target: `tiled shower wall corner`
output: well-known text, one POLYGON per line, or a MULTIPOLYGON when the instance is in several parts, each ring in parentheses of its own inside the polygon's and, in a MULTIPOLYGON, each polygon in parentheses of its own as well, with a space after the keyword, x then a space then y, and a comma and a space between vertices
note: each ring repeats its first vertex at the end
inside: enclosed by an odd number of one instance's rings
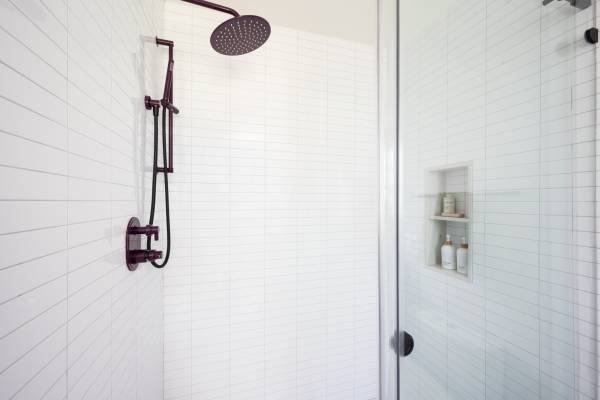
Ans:
POLYGON ((101 1, 4 0, 0 4, 0 34, 2 42, 0 72, 0 242, 0 399, 162 399, 163 338, 162 272, 144 266, 134 273, 128 271, 123 260, 124 229, 130 216, 142 216, 146 178, 144 148, 147 112, 143 109, 143 94, 158 94, 151 82, 161 83, 164 71, 153 66, 154 60, 164 56, 153 43, 153 37, 161 30, 163 6, 159 0, 101 1))
POLYGON ((184 3, 167 3, 164 37, 176 41, 175 99, 182 112, 176 119, 175 173, 172 177, 173 259, 165 271, 165 399, 378 399, 378 259, 377 255, 378 169, 376 49, 367 46, 273 26, 271 40, 257 52, 240 57, 226 57, 214 53, 209 44, 210 32, 227 17, 184 3))
POLYGON ((578 12, 566 2, 554 2, 544 8, 539 0, 513 1, 459 1, 443 19, 401 50, 402 91, 400 112, 404 186, 401 224, 402 326, 417 339, 414 353, 402 361, 401 393, 404 399, 489 399, 598 399, 598 366, 597 315, 598 286, 596 224, 596 101, 595 48, 583 39, 583 32, 592 25, 592 8, 578 12), (473 161, 473 236, 470 244, 474 282, 468 283, 423 266, 423 171, 428 167, 473 161))

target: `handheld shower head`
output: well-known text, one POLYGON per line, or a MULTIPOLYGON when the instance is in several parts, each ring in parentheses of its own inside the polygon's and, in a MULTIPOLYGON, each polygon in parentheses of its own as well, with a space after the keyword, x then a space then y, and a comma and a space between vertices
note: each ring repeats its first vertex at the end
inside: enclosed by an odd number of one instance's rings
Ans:
POLYGON ((228 7, 202 0, 183 0, 183 1, 215 10, 233 15, 233 17, 220 24, 214 31, 211 36, 210 42, 214 50, 222 54, 231 56, 236 55, 242 55, 254 51, 263 45, 269 38, 271 31, 269 23, 262 17, 251 15, 245 15, 241 16, 234 10, 228 7))

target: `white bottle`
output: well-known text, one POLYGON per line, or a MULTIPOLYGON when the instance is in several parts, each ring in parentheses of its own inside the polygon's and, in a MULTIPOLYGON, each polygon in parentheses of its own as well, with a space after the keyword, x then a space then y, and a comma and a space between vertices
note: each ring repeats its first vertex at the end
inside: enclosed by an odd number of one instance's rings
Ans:
POLYGON ((449 270, 456 270, 456 251, 453 245, 450 235, 446 235, 446 240, 444 244, 441 248, 442 268, 449 270))
POLYGON ((456 252, 457 256, 457 269, 459 273, 467 274, 468 268, 468 245, 464 236, 460 247, 456 252))

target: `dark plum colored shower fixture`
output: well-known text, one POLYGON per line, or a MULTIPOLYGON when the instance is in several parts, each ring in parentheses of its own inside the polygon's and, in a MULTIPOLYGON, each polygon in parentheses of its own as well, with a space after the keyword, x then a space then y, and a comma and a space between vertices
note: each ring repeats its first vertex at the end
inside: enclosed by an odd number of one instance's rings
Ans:
MULTIPOLYGON (((262 17, 251 15, 240 16, 238 12, 231 8, 203 0, 181 0, 189 3, 233 15, 233 17, 223 22, 213 31, 210 41, 214 50, 225 55, 241 55, 256 50, 268 40, 271 30, 269 23, 262 17)), ((178 114, 179 110, 173 105, 173 82, 174 60, 174 41, 156 38, 156 46, 168 46, 168 61, 162 100, 154 100, 149 96, 145 96, 145 108, 149 110, 161 106, 169 110, 168 130, 169 134, 168 147, 168 173, 173 173, 173 114, 178 114)), ((158 167, 158 172, 164 172, 162 167, 158 167)))
POLYGON ((232 56, 245 54, 255 50, 264 44, 270 35, 270 26, 266 20, 261 17, 252 15, 244 15, 227 20, 217 27, 211 36, 211 46, 218 52, 222 54, 232 56))
POLYGON ((126 233, 126 258, 127 266, 130 271, 135 271, 140 263, 148 261, 155 261, 162 258, 162 251, 148 250, 142 249, 141 236, 153 237, 158 241, 159 232, 159 228, 155 226, 151 226, 141 227, 138 218, 134 217, 129 220, 126 233))
MULTIPOLYGON (((168 164, 167 173, 173 173, 173 115, 179 113, 179 111, 173 104, 173 82, 174 60, 174 41, 156 38, 156 42, 157 46, 168 46, 168 61, 162 100, 154 100, 149 96, 145 96, 144 102, 146 110, 152 110, 161 106, 167 109, 169 113, 168 126, 169 137, 168 144, 168 164)), ((164 172, 163 167, 158 167, 158 172, 164 172)))
POLYGON ((154 123, 154 146, 152 192, 152 198, 149 224, 145 227, 141 227, 138 219, 134 217, 130 219, 126 233, 126 260, 129 270, 134 271, 139 263, 150 262, 155 268, 162 268, 168 263, 170 252, 170 216, 168 182, 168 173, 173 173, 173 116, 180 112, 173 104, 174 42, 156 37, 156 46, 167 46, 169 55, 162 100, 155 100, 146 95, 144 99, 145 109, 153 111, 154 123), (167 230, 167 248, 163 263, 159 264, 157 260, 163 259, 163 251, 152 250, 152 237, 158 240, 159 227, 153 225, 154 221, 156 198, 156 182, 158 173, 163 173, 165 185, 166 218, 167 230), (159 167, 157 159, 158 154, 158 121, 161 105, 163 109, 162 133, 163 137, 163 167, 159 167), (142 249, 141 235, 146 235, 146 250, 142 249), (166 114, 168 110, 168 147, 166 136, 166 114))
POLYGON ((239 17, 240 15, 234 9, 219 4, 213 3, 203 0, 181 0, 195 5, 203 6, 203 7, 230 14, 234 16, 235 17, 239 17))
MULTIPOLYGON (((171 246, 170 215, 168 180, 168 174, 174 172, 173 159, 173 117, 180 112, 173 104, 174 42, 156 37, 157 46, 168 46, 168 61, 164 89, 160 100, 145 96, 144 101, 146 110, 152 110, 154 121, 154 140, 152 186, 152 195, 149 222, 147 226, 141 227, 138 218, 131 218, 127 227, 126 236, 126 260, 128 268, 132 271, 136 269, 139 263, 150 262, 155 268, 162 268, 168 263, 171 246), (157 177, 159 173, 163 174, 164 179, 167 246, 164 257, 162 251, 152 250, 152 237, 158 240, 159 227, 153 225, 155 216, 157 177), (158 167, 158 139, 159 133, 158 120, 162 106, 162 134, 163 166, 158 167), (146 235, 146 249, 142 248, 142 235, 146 235), (168 143, 167 138, 167 112, 168 114, 168 143), (157 261, 163 259, 162 264, 157 261)), ((233 15, 233 18, 228 19, 217 27, 211 36, 211 45, 215 51, 225 55, 241 55, 255 50, 264 44, 270 36, 271 29, 269 23, 261 17, 250 15, 241 16, 233 9, 203 0, 181 0, 183 1, 233 15)))
POLYGON ((241 15, 236 11, 228 7, 202 0, 182 0, 189 3, 201 6, 232 15, 233 17, 220 24, 213 32, 210 39, 211 45, 216 52, 229 56, 242 55, 254 51, 263 45, 269 38, 271 31, 269 23, 263 17, 252 15, 241 15))

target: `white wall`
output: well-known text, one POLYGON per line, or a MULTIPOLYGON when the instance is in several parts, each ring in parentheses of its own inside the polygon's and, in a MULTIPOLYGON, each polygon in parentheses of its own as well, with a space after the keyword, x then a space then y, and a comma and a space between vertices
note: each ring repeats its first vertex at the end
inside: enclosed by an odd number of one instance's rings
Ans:
POLYGON ((263 16, 273 24, 279 26, 367 44, 376 47, 377 37, 377 0, 314 0, 292 1, 262 0, 226 0, 221 3, 233 8, 241 14, 251 14, 263 16))
POLYGON ((165 271, 165 399, 378 399, 378 309, 377 238, 378 192, 376 47, 274 26, 272 36, 265 46, 252 54, 231 58, 216 54, 209 45, 210 32, 225 17, 182 3, 167 3, 165 37, 176 42, 175 104, 183 111, 176 121, 175 173, 172 177, 174 246, 172 262, 165 271))
MULTIPOLYGON (((447 8, 441 19, 419 32, 416 40, 404 40, 401 49, 401 131, 404 189, 401 216, 401 323, 415 338, 415 352, 401 363, 401 395, 409 400, 426 399, 598 399, 597 304, 596 175, 595 48, 583 40, 583 31, 592 25, 592 9, 577 13, 567 2, 555 2, 544 8, 539 0, 489 1, 472 0, 447 8), (461 281, 424 266, 424 170, 429 167, 473 161, 473 233, 470 245, 474 282, 461 281)), ((412 10, 408 0, 401 2, 401 13, 412 10)))
POLYGON ((134 273, 128 271, 123 261, 124 230, 130 216, 143 215, 144 154, 141 147, 147 127, 142 102, 154 79, 163 77, 151 64, 159 55, 151 38, 161 29, 162 1, 89 1, 5 0, 0 3, 0 33, 2 44, 0 61, 0 242, 0 399, 162 399, 162 272, 144 266, 134 273))
MULTIPOLYGON (((439 0, 417 1, 407 1, 401 0, 399 19, 399 31, 401 43, 410 43, 418 39, 419 35, 427 31, 434 32, 439 23, 446 18, 448 11, 456 7, 459 7, 462 0, 439 0)), ((443 40, 441 31, 437 31, 440 35, 439 40, 443 40)), ((463 10, 467 11, 467 6, 463 10)))

